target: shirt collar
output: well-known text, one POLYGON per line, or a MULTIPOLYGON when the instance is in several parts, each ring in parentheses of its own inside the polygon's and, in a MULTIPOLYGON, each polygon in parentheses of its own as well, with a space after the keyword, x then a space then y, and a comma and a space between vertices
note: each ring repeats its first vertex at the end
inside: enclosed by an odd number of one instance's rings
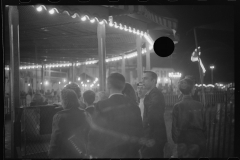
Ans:
POLYGON ((124 95, 121 93, 115 93, 111 94, 108 98, 109 98, 114 95, 124 95))

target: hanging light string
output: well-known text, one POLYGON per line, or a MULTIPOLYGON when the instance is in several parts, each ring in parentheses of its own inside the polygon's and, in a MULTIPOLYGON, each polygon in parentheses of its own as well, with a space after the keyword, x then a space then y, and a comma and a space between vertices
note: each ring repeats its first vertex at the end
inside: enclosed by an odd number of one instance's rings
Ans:
MULTIPOLYGON (((154 42, 150 36, 150 35, 145 32, 138 30, 134 28, 128 27, 127 26, 120 23, 109 21, 109 23, 107 20, 103 19, 100 21, 97 17, 91 18, 87 15, 81 16, 80 15, 76 13, 71 16, 68 11, 66 11, 62 12, 67 14, 73 18, 78 18, 82 20, 80 21, 84 21, 88 20, 92 23, 98 22, 96 23, 104 24, 104 23, 108 25, 117 29, 141 36, 143 36, 148 42, 150 44, 149 48, 150 52, 153 48, 153 46, 154 42)), ((44 10, 49 12, 49 14, 51 14, 60 13, 57 8, 55 8, 47 9, 47 7, 43 5, 40 5, 36 6, 32 6, 39 12, 43 11, 44 10)), ((60 63, 57 63, 53 64, 48 64, 47 63, 46 68, 68 67, 73 65, 70 63, 64 63, 58 64, 60 63)), ((90 60, 92 61, 80 62, 76 63, 76 66, 85 65, 97 64, 98 60, 90 60)), ((42 68, 42 66, 40 65, 33 65, 29 66, 25 65, 26 66, 20 66, 20 70, 27 69, 31 69, 42 68)), ((106 58, 105 62, 117 61, 122 60, 122 56, 115 56, 117 57, 110 58, 106 58)), ((137 52, 132 52, 134 53, 130 53, 124 56, 124 59, 129 59, 135 57, 137 57, 137 52)), ((142 50, 142 54, 145 54, 146 52, 146 48, 143 48, 142 50)), ((9 66, 7 66, 6 65, 5 70, 9 70, 9 66)))

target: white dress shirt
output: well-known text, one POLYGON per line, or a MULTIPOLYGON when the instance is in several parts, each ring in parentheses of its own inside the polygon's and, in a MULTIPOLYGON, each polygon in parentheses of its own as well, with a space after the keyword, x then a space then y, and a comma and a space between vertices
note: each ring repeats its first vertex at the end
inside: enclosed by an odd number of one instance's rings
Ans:
POLYGON ((141 116, 143 120, 144 107, 144 97, 140 99, 139 107, 141 112, 141 116))

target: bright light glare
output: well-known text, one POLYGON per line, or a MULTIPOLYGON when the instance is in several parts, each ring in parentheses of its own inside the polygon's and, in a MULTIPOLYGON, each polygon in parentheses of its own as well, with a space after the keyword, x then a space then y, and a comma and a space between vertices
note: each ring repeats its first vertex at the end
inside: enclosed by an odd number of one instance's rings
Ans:
POLYGON ((95 21, 95 19, 90 20, 91 23, 94 23, 95 21))
POLYGON ((45 81, 45 85, 48 85, 50 83, 47 81, 45 81))
POLYGON ((82 21, 86 21, 87 17, 86 19, 86 16, 85 16, 81 18, 82 21))
POLYGON ((43 7, 42 9, 42 6, 38 6, 40 7, 37 7, 37 11, 40 11, 38 12, 42 11, 43 7))
POLYGON ((54 9, 52 9, 50 10, 49 11, 50 14, 54 14, 54 9))

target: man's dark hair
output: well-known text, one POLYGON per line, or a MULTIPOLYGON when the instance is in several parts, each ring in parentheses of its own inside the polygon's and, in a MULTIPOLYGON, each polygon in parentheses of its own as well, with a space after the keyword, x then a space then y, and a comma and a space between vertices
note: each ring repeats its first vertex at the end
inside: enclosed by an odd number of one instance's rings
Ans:
POLYGON ((74 83, 68 84, 65 86, 66 89, 70 89, 74 91, 79 99, 81 98, 81 90, 79 86, 77 85, 79 84, 77 84, 73 82, 74 83))
POLYGON ((88 90, 84 92, 83 95, 84 103, 85 101, 88 105, 92 105, 95 100, 95 92, 91 90, 88 90))
POLYGON ((115 89, 121 91, 124 89, 125 85, 125 78, 122 74, 118 73, 111 73, 108 78, 108 80, 107 78, 109 84, 115 89))
POLYGON ((190 94, 194 86, 194 83, 191 79, 185 78, 183 80, 179 81, 178 88, 179 86, 179 90, 183 93, 182 94, 186 95, 190 94))
POLYGON ((155 79, 157 80, 157 74, 155 72, 151 71, 145 71, 142 73, 150 73, 152 80, 155 79))

